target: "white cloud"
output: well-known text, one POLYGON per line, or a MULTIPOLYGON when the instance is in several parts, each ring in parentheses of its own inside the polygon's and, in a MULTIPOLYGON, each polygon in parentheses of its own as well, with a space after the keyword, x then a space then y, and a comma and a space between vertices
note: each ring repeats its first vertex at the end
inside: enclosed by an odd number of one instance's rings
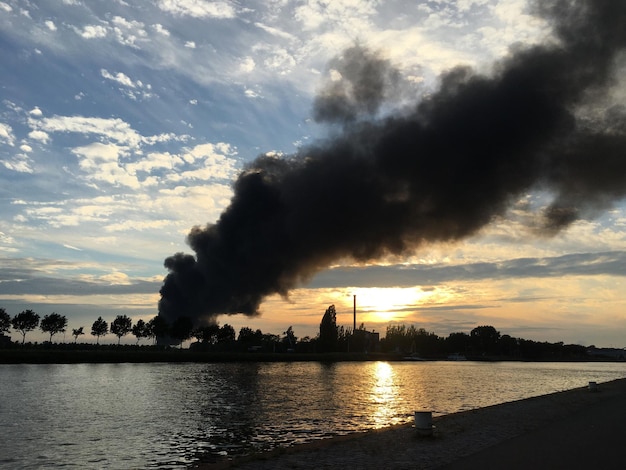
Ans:
POLYGON ((43 114, 39 107, 34 107, 29 113, 30 115, 38 117, 43 115, 41 114, 43 114))
POLYGON ((34 140, 36 140, 40 142, 45 144, 49 142, 50 138, 48 133, 43 131, 37 130, 33 130, 28 133, 28 137, 34 140))
POLYGON ((33 173, 34 171, 31 165, 32 161, 24 154, 19 154, 10 159, 0 160, 0 162, 8 169, 16 172, 23 173, 33 173))
POLYGON ((31 146, 27 144, 22 144, 20 147, 20 149, 22 152, 27 153, 32 152, 32 150, 33 150, 31 146))
POLYGON ((145 84, 140 80, 133 81, 129 76, 121 72, 115 73, 116 74, 111 73, 105 69, 101 69, 101 76, 109 80, 116 82, 126 88, 120 88, 123 94, 134 100, 141 98, 147 99, 153 97, 153 94, 149 91, 152 88, 150 84, 145 84))
POLYGON ((371 29, 371 17, 376 14, 376 8, 379 2, 375 0, 370 1, 354 0, 335 0, 331 2, 308 2, 297 7, 294 14, 295 19, 300 22, 302 27, 306 30, 315 30, 327 28, 341 29, 359 34, 367 30, 371 29))
POLYGON ((141 141, 141 137, 129 124, 118 118, 105 118, 74 116, 52 116, 54 117, 35 120, 30 119, 29 123, 33 129, 46 132, 68 132, 84 134, 94 134, 100 136, 105 139, 113 141, 133 147, 137 147, 141 141))
POLYGON ((243 58, 240 63, 240 71, 246 73, 250 73, 254 70, 256 66, 255 62, 253 58, 249 56, 248 56, 244 58, 243 58))
POLYGON ((284 39, 293 40, 298 39, 293 35, 274 27, 269 26, 259 22, 255 22, 255 26, 274 36, 284 39))
POLYGON ((169 30, 168 30, 160 24, 155 24, 151 27, 158 33, 169 38, 170 34, 169 30))
POLYGON ((229 145, 224 143, 215 144, 207 143, 198 145, 181 155, 182 160, 189 164, 194 164, 199 163, 200 165, 192 169, 173 173, 168 176, 168 181, 179 182, 185 180, 200 180, 207 181, 217 179, 233 179, 238 170, 233 159, 230 157, 236 154, 236 150, 229 145))
POLYGON ((86 39, 94 39, 106 37, 107 33, 107 28, 103 26, 99 25, 87 25, 81 30, 83 31, 78 30, 77 33, 82 37, 86 39))
POLYGON ((133 20, 128 20, 119 16, 115 16, 112 21, 114 34, 118 42, 126 46, 137 47, 137 41, 147 39, 147 33, 144 28, 144 24, 141 22, 133 20))
POLYGON ((151 230, 160 230, 170 225, 171 221, 167 219, 163 219, 159 220, 145 220, 141 221, 135 220, 126 220, 106 225, 104 228, 105 231, 110 233, 113 232, 144 231, 151 230))
POLYGON ((174 14, 184 16, 223 18, 235 18, 235 9, 226 2, 211 2, 203 0, 159 0, 158 5, 161 10, 174 14))
POLYGON ((124 86, 135 88, 136 84, 126 75, 124 73, 120 72, 114 75, 110 73, 105 69, 101 69, 101 75, 105 78, 119 83, 124 86))
POLYGON ((85 146, 76 147, 71 151, 86 158, 82 161, 80 163, 81 168, 87 169, 91 169, 95 168, 99 165, 113 162, 117 162, 119 157, 127 154, 126 148, 113 144, 104 144, 96 142, 85 146))
POLYGON ((140 185, 135 175, 128 172, 124 165, 120 164, 120 157, 127 155, 127 148, 113 144, 104 144, 96 142, 89 145, 74 148, 71 152, 79 157, 79 167, 85 174, 87 180, 98 182, 105 182, 114 186, 124 186, 135 189, 139 189, 140 185))
POLYGON ((44 23, 49 30, 52 31, 56 31, 57 29, 57 28, 53 21, 49 20, 46 20, 44 23))
POLYGON ((0 123, 0 143, 4 143, 14 147, 15 144, 15 137, 13 133, 13 129, 7 124, 0 123))
POLYGON ((79 251, 83 251, 82 249, 68 244, 63 244, 64 247, 70 249, 70 250, 79 251))
POLYGON ((102 182, 115 186, 122 186, 134 189, 151 186, 197 180, 207 181, 219 179, 233 180, 238 170, 233 158, 237 151, 228 144, 222 143, 213 144, 209 143, 197 145, 180 154, 172 154, 168 152, 152 152, 133 161, 128 147, 111 143, 94 142, 88 145, 76 147, 71 150, 79 159, 78 164, 86 180, 96 183, 102 182))
POLYGON ((196 47, 196 43, 193 41, 186 41, 184 47, 192 49, 195 49, 196 47))
POLYGON ((13 10, 12 7, 8 4, 4 2, 0 2, 0 9, 1 9, 7 12, 11 12, 13 10))
POLYGON ((151 152, 143 159, 137 162, 130 164, 129 165, 133 172, 141 171, 149 173, 157 169, 161 169, 174 170, 175 166, 181 165, 183 161, 180 156, 166 152, 151 152))
POLYGON ((154 145, 158 143, 171 142, 171 141, 182 142, 189 140, 190 136, 185 134, 179 135, 172 133, 164 133, 156 135, 150 136, 146 136, 142 137, 142 142, 148 145, 154 145))
POLYGON ((130 285, 130 280, 129 276, 125 273, 117 271, 105 275, 99 276, 100 280, 107 282, 113 285, 130 285))
POLYGON ((295 67, 297 62, 294 56, 289 50, 279 46, 263 44, 258 44, 253 47, 253 51, 263 54, 264 58, 263 63, 266 69, 271 69, 281 74, 285 74, 291 71, 295 67))

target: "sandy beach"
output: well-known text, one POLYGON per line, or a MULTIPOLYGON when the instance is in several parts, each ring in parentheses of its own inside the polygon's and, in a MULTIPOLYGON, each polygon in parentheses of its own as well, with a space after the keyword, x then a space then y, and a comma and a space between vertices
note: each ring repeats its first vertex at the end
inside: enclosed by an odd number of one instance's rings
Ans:
POLYGON ((206 469, 313 469, 328 468, 383 469, 425 469, 444 468, 450 470, 461 469, 534 468, 626 468, 626 458, 622 450, 626 435, 626 378, 599 384, 593 392, 586 383, 579 388, 538 397, 433 418, 434 431, 432 436, 419 436, 412 423, 363 433, 333 438, 199 467, 206 469))

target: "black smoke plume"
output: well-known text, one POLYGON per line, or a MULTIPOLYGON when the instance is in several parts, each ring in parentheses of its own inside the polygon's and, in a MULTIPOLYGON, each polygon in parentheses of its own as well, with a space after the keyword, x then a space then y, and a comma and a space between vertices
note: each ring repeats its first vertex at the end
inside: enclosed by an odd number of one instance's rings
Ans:
POLYGON ((501 215, 527 191, 541 189, 554 195, 550 205, 541 215, 540 230, 551 235, 579 219, 592 216, 626 195, 626 114, 623 107, 611 106, 609 91, 616 83, 616 73, 626 45, 626 2, 619 0, 540 0, 533 8, 554 24, 554 37, 546 44, 517 50, 495 65, 490 76, 480 75, 467 68, 456 68, 441 76, 438 90, 418 101, 410 109, 387 116, 380 110, 402 84, 402 78, 386 60, 359 46, 346 51, 334 65, 344 78, 321 93, 314 103, 315 118, 336 124, 343 132, 287 157, 260 156, 243 171, 234 184, 234 198, 215 224, 192 228, 187 241, 197 255, 178 253, 164 261, 169 273, 160 292, 159 313, 170 321, 185 314, 198 322, 223 314, 257 315, 263 298, 274 293, 285 294, 337 260, 369 261, 388 255, 409 253, 430 242, 459 240, 471 235, 501 215))

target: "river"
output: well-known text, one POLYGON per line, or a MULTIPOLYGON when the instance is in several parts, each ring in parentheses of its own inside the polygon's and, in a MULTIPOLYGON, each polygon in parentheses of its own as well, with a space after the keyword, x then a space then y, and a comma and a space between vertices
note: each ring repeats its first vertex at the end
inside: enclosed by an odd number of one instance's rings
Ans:
POLYGON ((469 362, 344 362, 328 364, 309 362, 268 363, 8 365, 0 365, 0 468, 33 468, 185 468, 195 463, 213 461, 221 456, 236 455, 402 423, 410 421, 415 410, 431 410, 435 416, 585 386, 592 380, 599 383, 626 377, 626 363, 489 363, 469 362))

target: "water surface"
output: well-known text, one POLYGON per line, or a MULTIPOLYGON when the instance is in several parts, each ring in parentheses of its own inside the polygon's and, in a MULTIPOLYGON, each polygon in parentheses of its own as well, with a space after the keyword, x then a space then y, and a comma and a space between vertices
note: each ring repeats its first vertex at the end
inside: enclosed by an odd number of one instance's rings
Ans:
POLYGON ((429 410, 439 415, 585 386, 591 381, 604 382, 626 376, 626 363, 525 363, 435 362, 348 362, 328 364, 308 362, 288 363, 127 364, 0 365, 0 424, 3 430, 0 445, 0 466, 4 468, 184 468, 196 462, 209 462, 220 456, 235 455, 402 423, 410 421, 415 410, 429 410))

